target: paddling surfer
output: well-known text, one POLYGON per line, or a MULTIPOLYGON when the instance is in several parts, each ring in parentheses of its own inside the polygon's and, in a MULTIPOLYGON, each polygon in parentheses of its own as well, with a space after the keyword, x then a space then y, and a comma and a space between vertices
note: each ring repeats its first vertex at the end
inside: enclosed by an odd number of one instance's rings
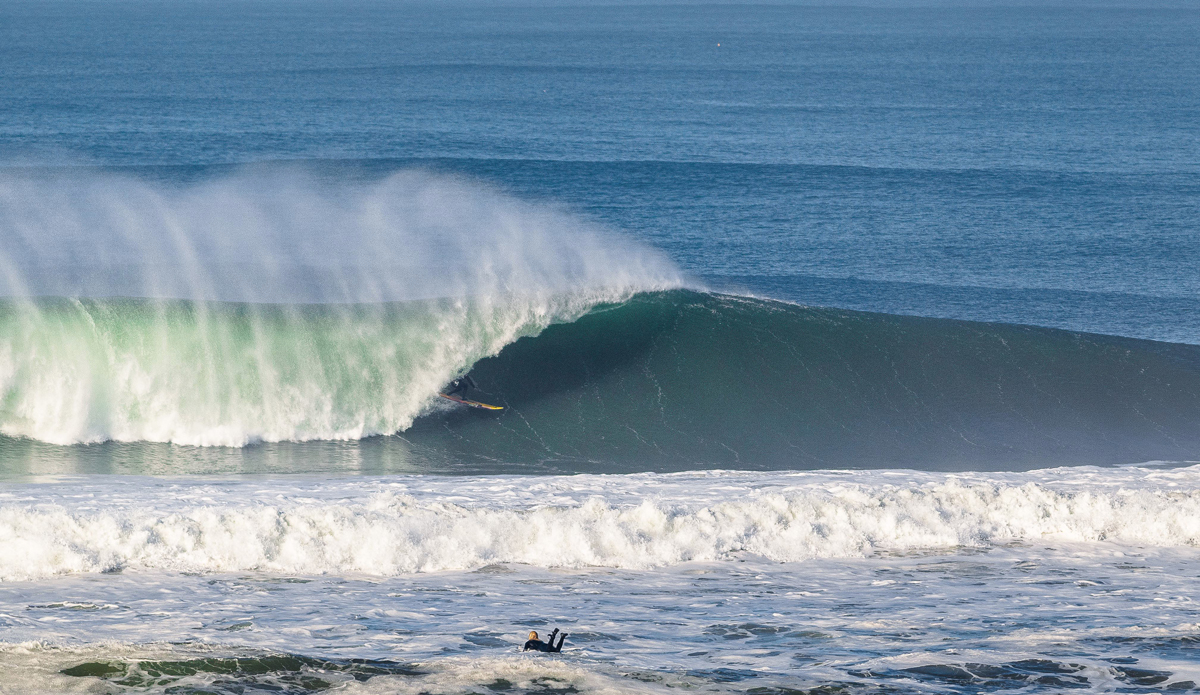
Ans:
POLYGON ((561 652, 567 634, 563 632, 560 636, 556 647, 554 643, 556 635, 559 633, 559 629, 555 628, 550 635, 547 642, 543 642, 539 639, 536 631, 531 631, 527 642, 525 643, 522 651, 528 651, 532 650, 542 652, 554 653, 561 652))

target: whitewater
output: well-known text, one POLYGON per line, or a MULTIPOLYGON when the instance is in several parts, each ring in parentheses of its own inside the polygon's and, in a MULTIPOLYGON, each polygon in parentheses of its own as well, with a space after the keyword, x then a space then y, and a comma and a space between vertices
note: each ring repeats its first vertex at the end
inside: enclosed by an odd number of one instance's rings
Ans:
POLYGON ((496 563, 518 563, 537 567, 650 569, 697 561, 729 561, 747 554, 776 562, 797 563, 816 558, 866 557, 883 552, 954 551, 1038 542, 1111 543, 1140 547, 1193 548, 1200 544, 1200 467, 1163 469, 1124 468, 1115 473, 1091 467, 1047 470, 1021 474, 932 474, 913 471, 778 473, 711 472, 658 475, 540 477, 453 479, 434 477, 234 480, 144 479, 104 476, 26 484, 0 494, 0 581, 24 581, 78 573, 162 570, 197 573, 252 571, 275 574, 358 574, 384 576, 473 569, 496 563))

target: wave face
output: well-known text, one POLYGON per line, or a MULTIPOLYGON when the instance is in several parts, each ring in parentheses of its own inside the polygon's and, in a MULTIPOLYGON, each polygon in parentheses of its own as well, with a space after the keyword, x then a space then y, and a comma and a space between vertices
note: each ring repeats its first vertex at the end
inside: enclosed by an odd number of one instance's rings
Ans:
POLYGON ((640 295, 623 304, 593 311, 572 324, 552 326, 535 338, 525 338, 475 365, 473 373, 483 390, 510 407, 498 417, 467 413, 440 414, 417 422, 404 436, 411 442, 469 457, 521 460, 535 458, 565 470, 683 469, 697 465, 750 468, 907 467, 942 469, 1033 467, 1200 458, 1200 349, 1196 347, 1018 326, 851 312, 680 290, 640 295))
POLYGON ((235 483, 183 482, 139 486, 83 479, 66 491, 31 487, 0 501, 0 537, 7 539, 0 560, 0 581, 35 579, 65 573, 95 573, 129 568, 195 572, 263 571, 268 573, 393 575, 478 568, 498 562, 548 567, 604 567, 647 569, 689 562, 733 560, 746 553, 778 562, 865 556, 880 551, 944 550, 1049 539, 1064 542, 1190 547, 1200 544, 1200 498, 1197 467, 1156 472, 1138 468, 1115 474, 1087 467, 998 476, 899 472, 846 474, 700 473, 663 475, 554 477, 534 482, 527 478, 429 479, 420 477, 292 483, 283 481, 235 483))
POLYGON ((135 299, 39 299, 0 304, 0 433, 58 444, 106 441, 238 446, 256 442, 348 440, 400 432, 371 444, 371 450, 399 450, 408 470, 434 470, 447 461, 487 471, 606 472, 716 468, 912 467, 926 469, 1014 468, 1200 459, 1200 348, 1046 329, 850 312, 683 290, 636 294, 620 285, 572 292, 367 304, 282 305, 135 299), (480 387, 478 398, 508 406, 498 414, 442 406, 435 394, 450 378, 469 368, 480 387))

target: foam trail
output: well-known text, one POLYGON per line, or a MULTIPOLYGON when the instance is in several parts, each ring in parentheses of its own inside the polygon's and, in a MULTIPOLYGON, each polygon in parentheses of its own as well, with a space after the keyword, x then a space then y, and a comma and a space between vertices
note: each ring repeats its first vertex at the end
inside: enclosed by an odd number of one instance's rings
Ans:
POLYGON ((575 318, 597 303, 622 299, 637 291, 679 285, 679 275, 660 254, 550 207, 530 205, 469 182, 412 171, 357 185, 323 182, 298 170, 259 169, 193 185, 167 186, 110 174, 0 176, 0 292, 9 297, 0 307, 0 433, 62 444, 111 440, 238 446, 257 441, 357 438, 406 428, 445 381, 517 338, 575 318))
POLYGON ((549 479, 482 479, 474 483, 413 478, 300 485, 284 482, 200 483, 136 486, 98 482, 65 493, 59 488, 14 488, 0 507, 0 578, 11 580, 121 568, 208 572, 256 570, 275 573, 385 575, 467 569, 505 561, 548 567, 653 568, 697 560, 718 561, 749 553, 786 563, 821 557, 857 557, 880 550, 947 549, 1028 541, 1194 546, 1200 543, 1200 466, 1140 481, 1128 472, 1096 483, 1095 472, 1039 472, 998 476, 900 473, 796 476, 769 474, 590 476, 549 479))

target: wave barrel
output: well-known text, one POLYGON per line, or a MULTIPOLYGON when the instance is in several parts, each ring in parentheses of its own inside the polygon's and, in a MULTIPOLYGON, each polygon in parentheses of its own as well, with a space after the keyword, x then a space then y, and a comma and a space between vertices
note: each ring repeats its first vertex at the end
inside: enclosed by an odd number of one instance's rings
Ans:
POLYGON ((679 290, 639 295, 625 304, 595 311, 573 323, 551 326, 535 338, 524 338, 476 365, 472 374, 490 391, 504 395, 509 411, 497 419, 454 413, 419 419, 405 437, 412 442, 460 456, 541 463, 571 471, 683 470, 697 465, 759 469, 865 467, 909 467, 955 470, 1200 459, 1200 347, 1028 327, 863 313, 679 290))

